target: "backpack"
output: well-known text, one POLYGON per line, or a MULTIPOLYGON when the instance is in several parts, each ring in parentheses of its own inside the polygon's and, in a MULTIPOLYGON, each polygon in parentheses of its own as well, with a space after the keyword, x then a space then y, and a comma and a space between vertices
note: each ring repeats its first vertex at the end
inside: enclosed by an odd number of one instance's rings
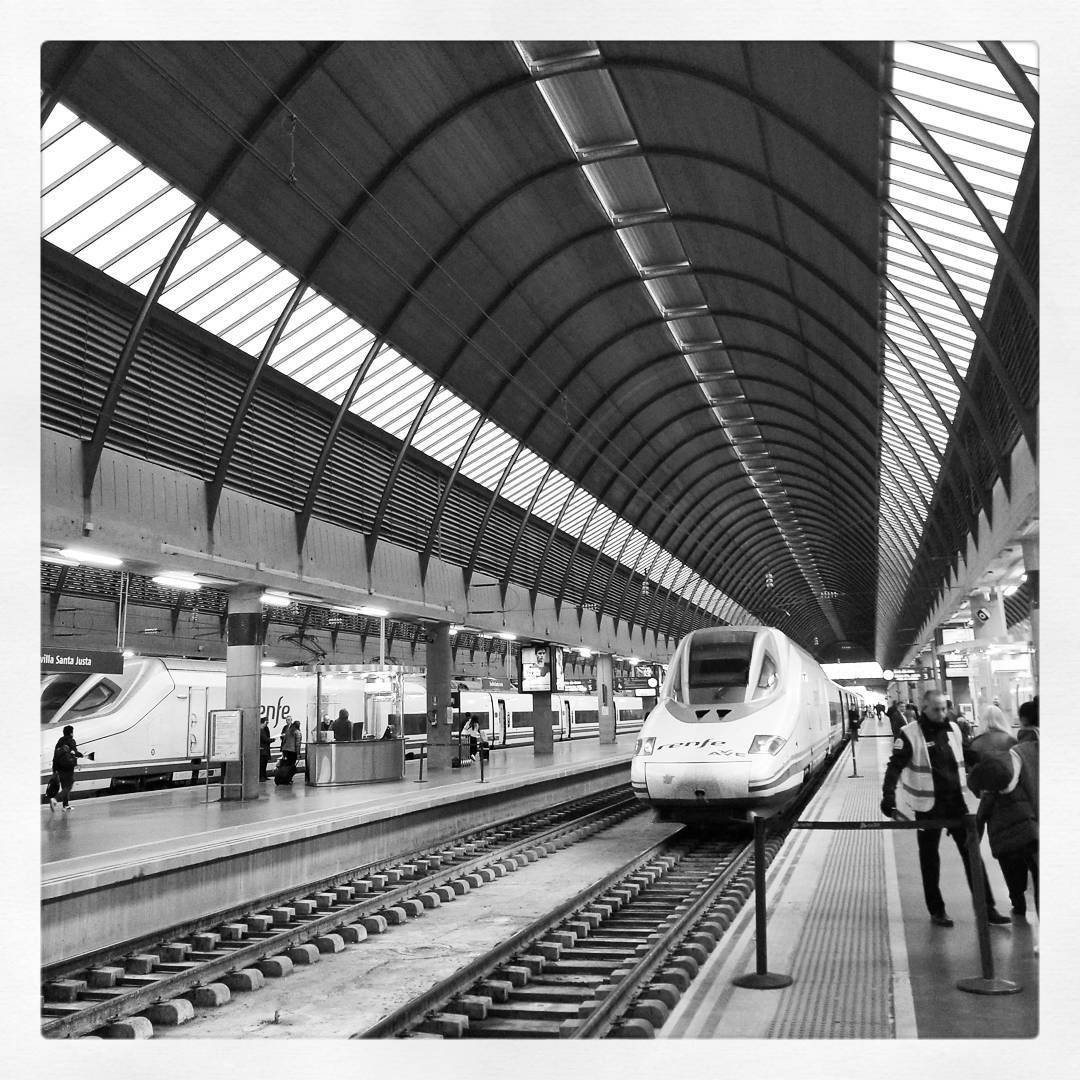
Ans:
POLYGON ((57 746, 54 752, 54 768, 65 771, 72 770, 76 767, 77 761, 77 757, 75 752, 67 742, 60 742, 57 746))

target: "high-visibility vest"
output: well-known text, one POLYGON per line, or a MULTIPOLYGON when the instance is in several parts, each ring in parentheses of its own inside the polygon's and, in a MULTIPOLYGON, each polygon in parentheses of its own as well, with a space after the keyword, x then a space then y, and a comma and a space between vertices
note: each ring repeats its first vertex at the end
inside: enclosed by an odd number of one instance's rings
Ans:
MULTIPOLYGON (((912 748, 912 757, 899 776, 897 806, 909 818, 916 812, 926 813, 933 809, 935 797, 928 745, 918 720, 909 723, 900 730, 906 736, 912 748)), ((963 746, 959 730, 950 723, 948 727, 948 744, 956 760, 959 772, 963 767, 963 746)))

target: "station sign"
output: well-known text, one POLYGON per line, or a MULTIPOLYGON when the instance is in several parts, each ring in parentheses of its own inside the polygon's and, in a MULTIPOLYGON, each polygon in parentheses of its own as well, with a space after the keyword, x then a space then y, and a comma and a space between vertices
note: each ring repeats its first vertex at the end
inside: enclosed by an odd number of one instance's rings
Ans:
POLYGON ((90 674, 123 674, 124 664, 122 653, 118 650, 113 651, 107 650, 63 649, 42 648, 40 655, 40 669, 42 673, 75 671, 90 674))

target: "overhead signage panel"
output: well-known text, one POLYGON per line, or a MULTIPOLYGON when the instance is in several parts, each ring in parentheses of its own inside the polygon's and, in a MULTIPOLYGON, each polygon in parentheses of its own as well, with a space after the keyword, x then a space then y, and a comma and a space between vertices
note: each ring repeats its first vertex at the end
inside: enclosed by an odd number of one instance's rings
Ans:
POLYGON ((90 674, 122 674, 124 669, 123 655, 120 651, 100 651, 80 649, 55 649, 43 648, 40 653, 41 661, 41 673, 75 671, 90 674))

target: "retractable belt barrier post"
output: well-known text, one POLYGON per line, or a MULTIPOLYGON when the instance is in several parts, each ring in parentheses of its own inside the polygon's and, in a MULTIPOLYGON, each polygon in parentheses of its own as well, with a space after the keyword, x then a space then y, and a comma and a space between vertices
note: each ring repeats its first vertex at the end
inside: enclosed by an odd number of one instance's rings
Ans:
POLYGON ((857 737, 850 739, 852 767, 853 771, 848 778, 856 778, 860 776, 857 771, 856 751, 855 746, 857 741, 857 737))
POLYGON ((424 764, 426 753, 426 743, 420 743, 419 772, 418 779, 413 782, 416 783, 422 783, 427 782, 424 777, 424 764))
MULTIPOLYGON (((962 818, 942 818, 911 820, 898 813, 898 818, 890 821, 797 821, 790 826, 794 829, 870 830, 908 830, 922 828, 954 829, 960 826, 965 828, 971 875, 971 888, 982 970, 982 976, 957 980, 957 988, 967 992, 985 995, 998 995, 1018 993, 1023 989, 1019 983, 994 977, 982 864, 974 815, 967 814, 962 818)), ((736 981, 737 985, 749 985, 736 981)))
POLYGON ((756 952, 756 971, 733 979, 735 985, 743 988, 766 989, 782 988, 792 984, 793 979, 790 975, 769 972, 767 961, 767 930, 765 888, 765 845, 766 819, 758 815, 754 821, 756 952))

